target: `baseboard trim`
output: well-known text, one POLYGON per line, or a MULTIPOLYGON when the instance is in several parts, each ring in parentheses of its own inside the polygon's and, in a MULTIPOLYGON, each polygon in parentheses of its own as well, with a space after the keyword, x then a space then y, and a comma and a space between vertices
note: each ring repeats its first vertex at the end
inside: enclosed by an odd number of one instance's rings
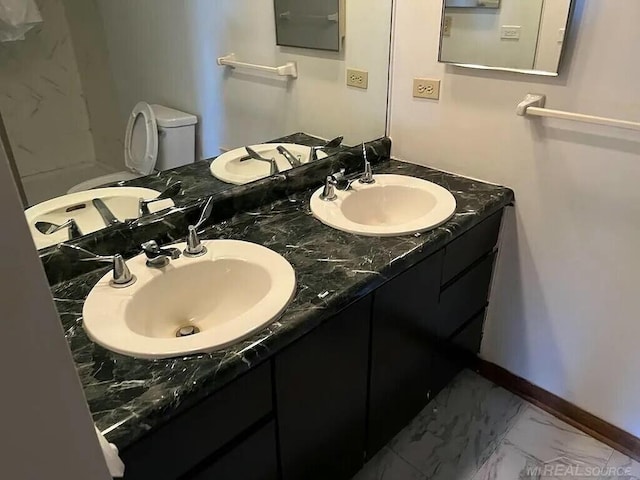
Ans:
POLYGON ((539 387, 499 366, 478 358, 475 368, 478 373, 494 383, 508 390, 587 434, 637 461, 640 461, 640 439, 621 429, 591 414, 571 403, 539 387))

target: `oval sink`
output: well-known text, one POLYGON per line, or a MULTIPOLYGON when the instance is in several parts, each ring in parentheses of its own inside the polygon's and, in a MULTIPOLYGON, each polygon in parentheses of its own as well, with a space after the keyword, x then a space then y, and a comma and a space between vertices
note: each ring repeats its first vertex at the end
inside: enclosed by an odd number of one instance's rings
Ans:
MULTIPOLYGON (((46 222, 61 225, 73 218, 84 235, 106 228, 106 224, 95 207, 92 203, 92 199, 101 199, 116 217, 120 221, 139 217, 138 204, 140 198, 149 199, 156 198, 160 192, 151 189, 134 187, 115 187, 89 190, 61 196, 36 205, 26 210, 25 215, 37 250, 69 240, 68 230, 64 229, 48 234, 41 233, 35 226, 37 222, 46 222)), ((173 200, 167 199, 149 205, 150 212, 155 212, 174 206, 173 200)))
MULTIPOLYGON (((231 345, 247 337, 276 320, 294 296, 296 285, 295 273, 288 261, 278 254, 262 246, 246 242, 229 240, 203 241, 208 253, 198 258, 181 257, 162 269, 153 269, 146 266, 146 257, 142 254, 126 263, 138 280, 128 288, 116 289, 110 286, 111 272, 102 278, 90 293, 83 307, 84 327, 90 339, 110 350, 139 358, 158 359, 214 351, 231 345)), ((187 244, 173 245, 182 250, 187 244)))
MULTIPOLYGON (((213 161, 210 167, 211 174, 218 179, 230 184, 242 185, 270 176, 270 163, 253 159, 245 159, 248 154, 245 148, 239 148, 222 154, 213 161)), ((277 149, 278 146, 283 146, 295 157, 299 159, 303 164, 308 163, 311 155, 311 147, 302 145, 282 143, 272 143, 249 146, 264 158, 275 158, 280 171, 281 172, 291 169, 291 165, 277 149)), ((323 151, 317 151, 317 159, 328 157, 323 151)))
POLYGON ((393 236, 413 234, 433 229, 449 220, 455 212, 456 200, 448 190, 433 183, 413 177, 397 175, 375 175, 375 184, 363 184, 357 181, 352 183, 352 188, 347 191, 336 190, 337 199, 330 201, 321 200, 323 188, 315 192, 311 199, 311 209, 315 217, 328 226, 347 232, 367 236, 393 236))

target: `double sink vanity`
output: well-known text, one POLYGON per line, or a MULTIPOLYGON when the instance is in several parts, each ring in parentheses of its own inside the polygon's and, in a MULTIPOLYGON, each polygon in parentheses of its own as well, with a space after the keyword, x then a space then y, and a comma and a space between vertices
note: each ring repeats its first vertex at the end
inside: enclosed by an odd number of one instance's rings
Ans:
MULTIPOLYGON (((391 140, 384 138, 357 148, 340 147, 312 162, 230 190, 217 191, 208 160, 128 182, 124 186, 161 190, 179 180, 183 194, 171 200, 175 206, 43 249, 40 253, 95 423, 108 440, 117 446, 126 466, 125 479, 349 479, 429 402, 479 349, 503 210, 515 200, 509 189, 390 159, 391 140), (88 251, 113 265, 88 261, 88 251)), ((277 140, 313 146, 322 142, 303 133, 277 140)))

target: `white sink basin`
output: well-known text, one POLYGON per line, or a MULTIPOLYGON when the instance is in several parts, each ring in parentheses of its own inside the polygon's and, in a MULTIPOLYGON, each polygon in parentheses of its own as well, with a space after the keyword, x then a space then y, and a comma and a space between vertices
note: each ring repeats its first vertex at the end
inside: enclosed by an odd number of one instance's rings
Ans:
MULTIPOLYGON (((98 198, 102 200, 115 216, 120 221, 139 217, 138 208, 139 199, 154 199, 161 193, 152 189, 132 187, 114 187, 90 190, 61 196, 31 207, 24 212, 37 249, 43 248, 70 240, 67 229, 63 229, 51 234, 44 234, 35 228, 36 222, 46 222, 61 225, 73 218, 84 235, 106 228, 106 224, 92 203, 92 200, 98 198)), ((168 199, 149 204, 149 211, 155 212, 174 206, 173 200, 168 199)))
MULTIPOLYGON (((138 280, 132 285, 118 290, 110 286, 111 272, 102 278, 88 296, 83 308, 84 328, 91 339, 109 350, 139 358, 158 359, 214 351, 234 344, 273 322, 280 316, 295 294, 296 282, 294 269, 282 256, 262 246, 246 242, 230 240, 203 241, 208 251, 204 256, 197 258, 181 257, 162 269, 153 269, 146 266, 146 258, 143 254, 126 263, 138 280)), ((187 244, 173 245, 183 250, 187 244)))
POLYGON ((337 199, 330 201, 321 200, 322 188, 313 194, 311 201, 311 209, 315 217, 328 226, 347 232, 367 236, 395 236, 412 234, 432 229, 448 221, 454 214, 456 207, 456 200, 449 191, 433 183, 413 177, 397 175, 374 175, 375 183, 366 185, 356 181, 348 191, 336 190, 337 199))
MULTIPOLYGON (((270 164, 263 161, 251 159, 240 161, 247 156, 246 148, 239 148, 223 154, 215 159, 210 166, 211 174, 218 179, 230 184, 242 185, 270 176, 270 164)), ((281 172, 291 169, 291 165, 282 154, 277 151, 277 146, 283 146, 304 164, 309 162, 311 151, 310 147, 298 144, 276 143, 249 146, 264 158, 275 158, 281 172)), ((317 151, 317 159, 328 157, 323 151, 317 151)))

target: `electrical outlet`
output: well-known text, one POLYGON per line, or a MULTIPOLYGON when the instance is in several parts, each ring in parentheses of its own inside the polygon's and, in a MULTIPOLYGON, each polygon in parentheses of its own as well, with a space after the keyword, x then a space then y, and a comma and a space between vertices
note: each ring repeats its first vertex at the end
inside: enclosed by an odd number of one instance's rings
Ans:
POLYGON ((521 32, 521 26, 513 25, 503 25, 501 28, 501 39, 512 40, 519 40, 521 32))
POLYGON ((443 31, 443 36, 446 37, 450 37, 451 35, 452 24, 453 18, 450 16, 445 16, 444 20, 443 31))
POLYGON ((353 69, 347 69, 347 85, 353 87, 364 89, 368 89, 368 71, 353 69))
POLYGON ((440 80, 420 78, 415 78, 413 88, 413 96, 417 98, 422 98, 438 100, 440 95, 440 80))

